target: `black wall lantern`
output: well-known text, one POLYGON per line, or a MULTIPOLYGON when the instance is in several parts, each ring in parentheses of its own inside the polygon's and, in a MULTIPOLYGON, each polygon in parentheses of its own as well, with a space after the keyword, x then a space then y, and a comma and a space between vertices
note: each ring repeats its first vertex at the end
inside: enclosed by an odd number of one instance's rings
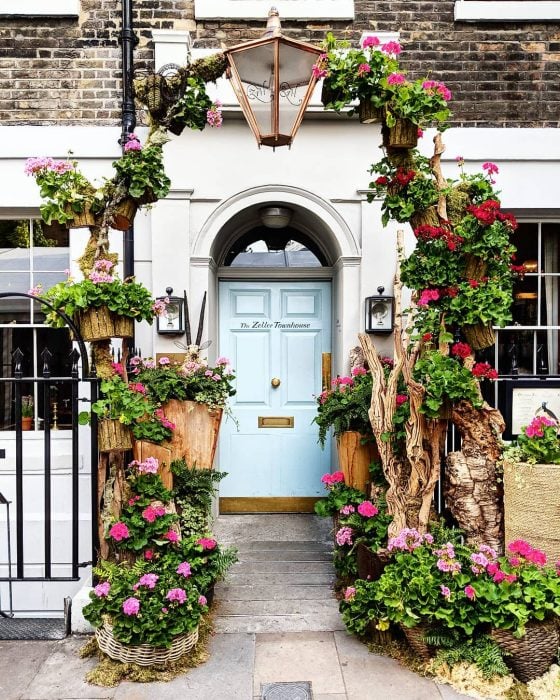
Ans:
POLYGON ((394 315, 394 297, 390 296, 383 296, 384 288, 382 285, 377 288, 378 295, 365 298, 365 331, 368 333, 391 333, 393 329, 394 315))
POLYGON ((166 312, 157 318, 157 334, 181 335, 185 332, 184 325, 184 299, 176 296, 172 296, 173 288, 167 286, 166 291, 167 297, 159 297, 158 300, 166 300, 166 312))

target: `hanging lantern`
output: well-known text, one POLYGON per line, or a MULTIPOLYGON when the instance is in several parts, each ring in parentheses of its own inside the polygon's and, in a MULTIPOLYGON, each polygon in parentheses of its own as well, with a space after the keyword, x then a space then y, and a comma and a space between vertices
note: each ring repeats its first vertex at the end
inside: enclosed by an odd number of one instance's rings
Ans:
POLYGON ((310 44, 286 38, 280 34, 280 20, 276 8, 270 9, 266 33, 261 39, 243 43, 224 51, 228 61, 227 73, 245 117, 259 144, 274 147, 291 145, 302 120, 316 83, 313 67, 322 50, 310 44))

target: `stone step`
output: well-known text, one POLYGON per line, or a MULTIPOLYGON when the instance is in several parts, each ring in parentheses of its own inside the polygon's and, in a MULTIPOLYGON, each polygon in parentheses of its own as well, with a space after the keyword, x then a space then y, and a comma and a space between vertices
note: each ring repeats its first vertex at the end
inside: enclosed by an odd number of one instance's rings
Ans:
MULTIPOLYGON (((279 576, 277 572, 265 572, 257 573, 253 571, 249 577, 244 569, 239 569, 237 573, 230 570, 227 575, 224 584, 229 585, 245 585, 250 581, 252 585, 258 586, 263 585, 274 585, 279 583, 279 576)), ((282 575, 282 582, 291 585, 332 585, 335 579, 335 575, 332 566, 330 571, 318 573, 317 572, 291 573, 282 575)))
POLYGON ((233 565, 230 570, 232 574, 244 574, 246 579, 256 574, 266 573, 281 574, 308 574, 311 578, 316 574, 333 574, 333 566, 331 562, 323 561, 301 561, 295 562, 269 561, 245 562, 241 561, 233 565))
POLYGON ((245 585, 237 585, 217 584, 215 593, 217 601, 226 601, 243 600, 247 601, 268 600, 322 600, 331 598, 333 594, 330 584, 320 584, 290 585, 286 583, 267 585, 256 585, 252 583, 245 585))
POLYGON ((256 551, 275 551, 277 550, 314 552, 319 551, 332 553, 333 549, 331 542, 325 543, 313 541, 300 541, 291 542, 277 541, 257 541, 238 543, 233 543, 240 553, 256 551))
POLYGON ((327 613, 338 613, 338 601, 334 598, 319 600, 235 600, 223 601, 218 598, 216 602, 216 613, 218 617, 237 615, 252 617, 297 615, 312 616, 327 613))
POLYGON ((296 614, 280 616, 246 616, 242 615, 216 616, 215 621, 215 632, 220 633, 270 633, 293 632, 322 631, 339 631, 345 629, 338 611, 330 611, 319 614, 311 615, 304 615, 296 614))
POLYGON ((312 551, 286 550, 260 550, 258 551, 239 552, 238 557, 240 563, 251 562, 327 562, 332 563, 332 554, 328 552, 312 551))

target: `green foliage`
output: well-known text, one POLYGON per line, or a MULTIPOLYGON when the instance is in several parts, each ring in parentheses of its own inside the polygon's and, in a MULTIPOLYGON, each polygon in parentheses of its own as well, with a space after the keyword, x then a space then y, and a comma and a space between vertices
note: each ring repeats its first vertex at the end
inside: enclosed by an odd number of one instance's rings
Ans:
POLYGON ((371 403, 372 381, 371 374, 362 368, 354 368, 352 377, 338 377, 333 380, 331 389, 323 391, 317 399, 317 415, 313 420, 319 427, 319 442, 324 448, 328 432, 332 428, 335 437, 346 431, 356 431, 364 435, 372 435, 368 412, 371 403))
POLYGON ((179 99, 175 102, 168 115, 168 119, 174 121, 181 123, 188 128, 199 130, 203 130, 207 123, 207 112, 212 106, 212 102, 207 94, 205 81, 202 78, 191 75, 186 80, 185 90, 179 99))
POLYGON ((435 647, 439 647, 435 660, 435 669, 445 664, 451 667, 460 662, 466 662, 474 664, 479 668, 484 676, 489 679, 495 676, 506 676, 511 672, 504 661, 502 653, 497 644, 487 635, 479 635, 467 639, 456 630, 439 630, 435 632, 427 632, 425 639, 428 644, 435 647))
POLYGON ((451 96, 448 90, 441 83, 419 79, 412 82, 405 79, 401 82, 392 82, 389 77, 383 77, 380 81, 381 88, 386 92, 385 102, 385 119, 388 126, 393 127, 396 123, 396 118, 407 119, 420 127, 425 127, 432 124, 442 131, 447 127, 451 113, 447 103, 451 96))
POLYGON ((130 197, 136 200, 156 201, 163 198, 168 194, 171 183, 164 170, 162 144, 153 141, 139 150, 133 149, 127 150, 118 161, 112 162, 118 179, 123 182, 130 197))
POLYGON ((506 277, 494 277, 487 280, 474 283, 470 281, 462 281, 456 287, 456 293, 447 304, 447 321, 461 325, 489 324, 504 327, 512 318, 511 312, 513 281, 510 275, 506 277))
POLYGON ((482 400, 478 392, 477 382, 473 374, 456 359, 442 354, 434 350, 427 350, 416 363, 414 369, 414 378, 424 386, 426 393, 420 410, 429 418, 438 418, 442 407, 446 402, 453 403, 462 400, 468 400, 475 406, 482 406, 482 400))
MULTIPOLYGON (((44 298, 56 308, 77 320, 77 314, 92 308, 106 307, 112 312, 120 316, 132 318, 137 321, 144 320, 151 324, 155 317, 154 300, 150 292, 145 286, 132 280, 122 281, 113 272, 105 278, 111 281, 94 281, 96 272, 92 272, 90 277, 77 282, 71 278, 56 284, 44 293, 44 298)), ((55 313, 47 307, 43 307, 46 314, 45 322, 54 328, 63 327, 65 322, 55 313)), ((97 260, 96 264, 111 262, 97 260)))
POLYGON ((171 399, 194 401, 198 403, 204 403, 212 407, 224 408, 229 397, 233 396, 236 392, 232 385, 235 379, 234 371, 229 368, 227 360, 220 357, 215 367, 209 367, 205 361, 191 362, 181 364, 169 362, 162 364, 161 361, 168 358, 160 358, 158 365, 152 359, 143 359, 139 358, 132 358, 131 362, 135 367, 136 376, 146 389, 149 396, 156 402, 165 403, 171 399))
POLYGON ((21 417, 34 417, 34 403, 32 395, 26 395, 21 397, 21 417))
POLYGON ((227 472, 218 472, 206 469, 199 469, 194 465, 189 467, 184 460, 174 460, 171 464, 171 470, 174 475, 174 485, 173 494, 178 511, 181 530, 184 536, 199 535, 207 532, 210 516, 213 497, 217 492, 219 482, 226 476, 227 472))
POLYGON ((331 484, 327 485, 328 493, 327 497, 320 500, 315 503, 315 513, 322 517, 331 517, 338 514, 340 510, 343 506, 350 505, 356 506, 364 500, 364 496, 363 492, 346 485, 343 480, 342 472, 336 472, 334 476, 339 473, 342 477, 342 480, 331 484))
POLYGON ((408 161, 397 165, 394 159, 384 158, 380 161, 372 165, 369 172, 379 176, 368 185, 372 192, 367 194, 369 203, 375 198, 384 197, 382 207, 382 222, 385 227, 390 219, 402 222, 409 221, 414 212, 423 211, 436 204, 438 200, 438 194, 429 165, 429 159, 420 155, 415 148, 411 153, 408 161))

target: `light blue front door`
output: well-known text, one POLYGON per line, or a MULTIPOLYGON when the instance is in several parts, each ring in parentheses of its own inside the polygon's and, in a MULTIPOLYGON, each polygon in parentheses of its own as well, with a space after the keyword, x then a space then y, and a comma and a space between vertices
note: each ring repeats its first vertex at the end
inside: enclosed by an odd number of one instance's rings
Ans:
POLYGON ((330 303, 331 285, 327 282, 224 282, 220 283, 220 354, 229 358, 236 373, 236 394, 231 401, 231 408, 239 427, 230 419, 222 423, 219 458, 219 469, 229 474, 221 483, 220 497, 226 501, 253 499, 265 510, 277 510, 272 499, 299 499, 324 495, 320 476, 330 469, 330 445, 323 451, 317 442, 318 428, 312 421, 316 413, 315 397, 322 391, 322 354, 331 351, 331 314, 330 303))

